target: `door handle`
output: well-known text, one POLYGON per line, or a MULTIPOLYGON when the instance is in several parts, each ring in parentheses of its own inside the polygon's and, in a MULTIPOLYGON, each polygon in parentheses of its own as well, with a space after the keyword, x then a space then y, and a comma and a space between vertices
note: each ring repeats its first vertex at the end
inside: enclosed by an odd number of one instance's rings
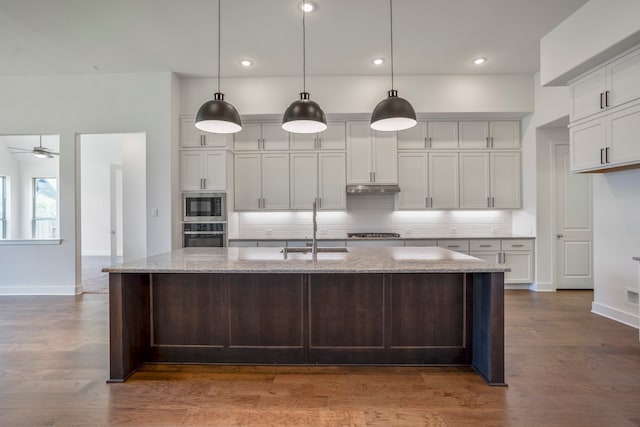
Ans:
POLYGON ((557 236, 556 236, 558 239, 564 237, 564 235, 562 234, 557 234, 557 236))

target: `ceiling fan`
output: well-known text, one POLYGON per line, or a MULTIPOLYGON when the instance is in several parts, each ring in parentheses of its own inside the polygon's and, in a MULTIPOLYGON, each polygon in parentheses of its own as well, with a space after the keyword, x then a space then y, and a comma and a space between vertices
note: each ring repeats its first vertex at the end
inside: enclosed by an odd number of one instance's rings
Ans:
POLYGON ((20 150, 18 151, 10 152, 13 154, 32 154, 38 158, 54 158, 54 156, 58 156, 60 154, 57 152, 55 152, 48 148, 42 146, 42 137, 40 134, 40 139, 39 146, 35 147, 31 150, 23 148, 13 147, 8 147, 9 149, 16 150, 20 150))

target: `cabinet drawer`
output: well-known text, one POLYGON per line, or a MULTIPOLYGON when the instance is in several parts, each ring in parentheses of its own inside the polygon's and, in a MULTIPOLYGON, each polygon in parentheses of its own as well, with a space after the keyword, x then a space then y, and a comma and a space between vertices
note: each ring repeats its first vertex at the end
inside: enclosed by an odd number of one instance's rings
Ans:
POLYGON ((518 250, 529 251, 533 250, 533 240, 502 240, 502 251, 509 250, 518 250))
POLYGON ((471 251, 500 251, 501 247, 500 244, 500 240, 470 240, 469 247, 471 251))
POLYGON ((233 240, 229 240, 229 247, 257 247, 257 241, 234 240, 233 240))
POLYGON ((469 252, 469 240, 438 240, 438 246, 459 252, 469 252))
POLYGON ((406 240, 405 241, 405 246, 410 247, 433 247, 437 246, 437 241, 435 240, 419 239, 408 239, 406 240))
POLYGON ((256 243, 258 247, 281 247, 281 248, 285 247, 285 241, 281 240, 260 240, 256 243))

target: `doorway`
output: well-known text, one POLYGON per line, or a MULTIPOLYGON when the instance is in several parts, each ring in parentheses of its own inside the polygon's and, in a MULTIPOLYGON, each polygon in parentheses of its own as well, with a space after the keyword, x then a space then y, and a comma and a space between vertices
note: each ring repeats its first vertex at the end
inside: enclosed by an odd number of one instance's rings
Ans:
POLYGON ((590 174, 572 174, 570 170, 570 153, 568 144, 556 143, 554 147, 553 187, 555 192, 554 196, 555 250, 556 256, 555 281, 556 289, 593 289, 593 224, 592 201, 592 180, 590 174))

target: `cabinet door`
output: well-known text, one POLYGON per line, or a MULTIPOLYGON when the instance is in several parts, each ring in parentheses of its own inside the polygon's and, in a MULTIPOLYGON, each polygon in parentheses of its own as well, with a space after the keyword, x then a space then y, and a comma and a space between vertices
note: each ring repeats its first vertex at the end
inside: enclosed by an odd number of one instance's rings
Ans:
POLYGON ((525 251, 504 251, 504 263, 512 270, 505 273, 505 283, 533 283, 533 252, 525 251))
POLYGON ((458 122, 454 121, 445 121, 441 122, 437 122, 428 122, 428 128, 427 132, 428 140, 428 148, 433 149, 458 149, 458 122))
POLYGON ((307 134, 291 133, 290 136, 291 150, 313 150, 317 148, 316 143, 318 139, 318 134, 314 133, 307 134))
POLYGON ((489 207, 489 199, 490 195, 489 190, 490 186, 489 161, 489 153, 460 153, 460 208, 485 208, 489 207))
POLYGON ((427 149, 427 131, 425 122, 418 122, 417 125, 411 128, 397 132, 397 141, 399 150, 412 150, 427 149))
POLYGON ((601 102, 601 96, 606 90, 606 69, 603 67, 577 80, 570 85, 570 121, 575 121, 599 112, 605 107, 601 102))
POLYGON ((319 176, 318 181, 319 181, 318 188, 319 208, 323 210, 346 210, 346 164, 345 153, 318 153, 319 176))
POLYGON ((226 152, 221 150, 217 151, 202 151, 203 161, 203 166, 204 172, 203 176, 204 180, 203 185, 204 189, 209 190, 226 190, 226 152))
POLYGON ((181 154, 181 180, 182 190, 188 191, 197 190, 202 190, 202 181, 203 175, 202 164, 203 160, 200 151, 183 151, 181 154))
POLYGON ((606 129, 604 120, 600 119, 596 119, 570 128, 570 145, 571 171, 575 172, 599 169, 603 167, 604 163, 603 149, 605 148, 606 140, 606 129))
POLYGON ((500 252, 498 251, 471 251, 469 255, 486 261, 490 263, 499 264, 500 262, 500 252))
POLYGON ((323 132, 318 135, 319 140, 318 143, 320 149, 327 150, 344 150, 346 147, 346 135, 345 122, 328 122, 328 128, 323 132))
POLYGON ((289 150, 289 133, 283 129, 280 123, 262 123, 262 128, 263 150, 289 150))
POLYGON ((397 184, 398 180, 397 155, 397 138, 395 132, 384 132, 372 131, 373 160, 374 184, 397 184))
POLYGON ((504 208, 519 209, 521 206, 521 159, 519 152, 511 152, 509 153, 491 153, 490 158, 490 169, 491 179, 490 183, 491 195, 491 208, 504 208))
POLYGON ((607 87, 609 91, 608 98, 608 106, 613 107, 640 98, 640 48, 618 59, 607 66, 607 87))
POLYGON ((261 200, 261 159, 260 154, 236 154, 235 158, 234 179, 235 211, 252 210, 258 210, 261 205, 260 198, 261 200))
POLYGON ((371 182, 372 163, 372 152, 369 122, 347 122, 347 184, 367 184, 371 182))
POLYGON ((181 147, 186 148, 192 148, 196 147, 201 148, 204 142, 203 132, 195 127, 195 118, 181 118, 181 132, 180 143, 181 147))
POLYGON ((487 121, 459 121, 459 148, 464 149, 484 149, 489 147, 488 137, 489 139, 489 127, 487 121))
POLYGON ((234 147, 236 151, 253 151, 258 150, 260 146, 259 142, 261 141, 261 123, 244 123, 240 132, 234 134, 234 147))
POLYGON ((490 148, 499 149, 520 149, 520 121, 489 121, 490 148))
POLYGON ((262 154, 262 208, 268 210, 288 210, 290 206, 289 195, 289 154, 284 153, 280 154, 262 154))
POLYGON ((639 105, 619 111, 610 115, 607 119, 608 124, 607 129, 608 134, 607 139, 609 143, 609 150, 605 157, 605 161, 608 161, 608 166, 619 166, 636 163, 640 163, 640 103, 639 105))
POLYGON ((439 209, 457 208, 459 205, 459 186, 458 153, 429 153, 429 177, 428 181, 430 202, 428 207, 439 209))
POLYGON ((397 194, 398 200, 398 209, 423 209, 428 207, 427 199, 428 197, 428 154, 416 152, 401 152, 398 156, 398 183, 401 191, 397 194))
POLYGON ((317 155, 310 153, 293 153, 290 157, 290 168, 291 178, 290 183, 291 205, 291 209, 311 210, 313 202, 317 196, 317 190, 318 186, 317 181, 318 172, 317 159, 317 155))

